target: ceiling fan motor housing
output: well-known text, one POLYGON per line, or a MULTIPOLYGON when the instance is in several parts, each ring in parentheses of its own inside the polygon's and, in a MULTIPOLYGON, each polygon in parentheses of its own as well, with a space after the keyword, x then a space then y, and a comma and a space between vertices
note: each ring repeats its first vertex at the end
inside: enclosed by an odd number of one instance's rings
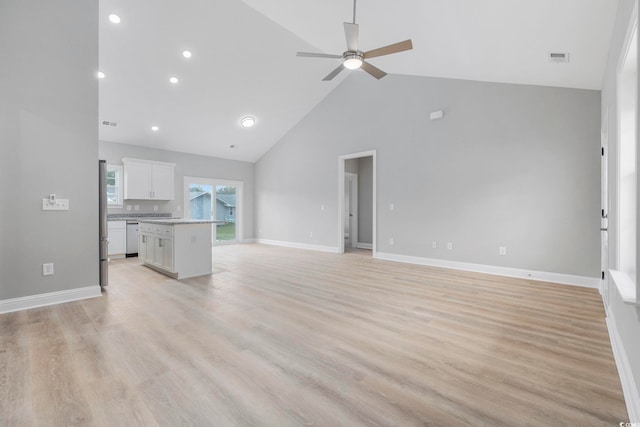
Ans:
POLYGON ((343 59, 342 57, 344 67, 350 69, 355 69, 359 68, 362 64, 364 60, 364 52, 357 50, 359 51, 347 51, 343 53, 343 59))

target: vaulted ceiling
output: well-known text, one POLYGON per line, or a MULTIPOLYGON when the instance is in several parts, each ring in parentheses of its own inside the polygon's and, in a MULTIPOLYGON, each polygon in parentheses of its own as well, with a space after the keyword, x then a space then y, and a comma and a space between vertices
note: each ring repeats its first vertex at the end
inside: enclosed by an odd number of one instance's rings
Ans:
MULTIPOLYGON (((117 126, 100 125, 100 139, 110 141, 239 160, 256 161, 324 98, 355 71, 345 71, 330 83, 320 80, 339 64, 339 60, 295 57, 298 50, 340 54, 346 49, 343 22, 352 22, 353 6, 352 0, 100 0, 99 66, 105 77, 100 80, 100 121, 116 122, 117 126), (247 115, 256 117, 256 126, 247 129, 240 126, 240 119, 247 115), (117 14, 121 20, 117 25, 109 21, 108 14, 117 14), (181 55, 184 49, 193 52, 189 60, 181 55), (178 77, 178 84, 169 83, 170 77, 178 77)), ((357 4, 356 22, 360 25, 360 46, 364 51, 411 38, 414 50, 384 57, 370 59, 371 63, 391 74, 399 74, 590 89, 600 89, 617 6, 615 0, 361 0, 357 4), (548 60, 548 52, 569 52, 569 63, 553 63, 548 60)))

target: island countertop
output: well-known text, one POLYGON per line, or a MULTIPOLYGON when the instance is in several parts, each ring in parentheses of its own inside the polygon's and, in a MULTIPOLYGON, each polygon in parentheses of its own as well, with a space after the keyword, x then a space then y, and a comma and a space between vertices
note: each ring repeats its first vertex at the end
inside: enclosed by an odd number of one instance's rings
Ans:
POLYGON ((219 220, 202 220, 198 219, 178 218, 160 218, 156 219, 139 219, 139 223, 146 223, 162 225, 172 225, 195 224, 208 224, 225 223, 225 221, 219 220))

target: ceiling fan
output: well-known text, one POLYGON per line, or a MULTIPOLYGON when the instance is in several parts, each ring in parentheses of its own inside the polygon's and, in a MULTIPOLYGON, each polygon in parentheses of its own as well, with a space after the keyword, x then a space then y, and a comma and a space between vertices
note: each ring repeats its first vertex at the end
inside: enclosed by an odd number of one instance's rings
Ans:
POLYGON ((364 60, 367 59, 396 53, 412 49, 413 48, 411 39, 400 42, 365 52, 359 50, 359 26, 355 23, 356 19, 356 0, 354 0, 353 15, 353 23, 344 22, 344 26, 347 45, 347 50, 341 55, 336 55, 319 53, 297 52, 297 57, 311 57, 322 58, 341 59, 342 63, 322 80, 325 81, 330 81, 340 73, 344 68, 351 69, 361 68, 368 73, 377 79, 382 78, 388 74, 364 60))

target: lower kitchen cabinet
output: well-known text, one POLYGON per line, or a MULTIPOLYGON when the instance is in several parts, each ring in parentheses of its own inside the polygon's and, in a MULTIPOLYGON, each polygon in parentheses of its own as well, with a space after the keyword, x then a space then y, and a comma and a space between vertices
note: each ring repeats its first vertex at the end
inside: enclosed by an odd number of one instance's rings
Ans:
POLYGON ((108 221, 108 256, 112 258, 124 258, 126 255, 126 221, 108 221))

